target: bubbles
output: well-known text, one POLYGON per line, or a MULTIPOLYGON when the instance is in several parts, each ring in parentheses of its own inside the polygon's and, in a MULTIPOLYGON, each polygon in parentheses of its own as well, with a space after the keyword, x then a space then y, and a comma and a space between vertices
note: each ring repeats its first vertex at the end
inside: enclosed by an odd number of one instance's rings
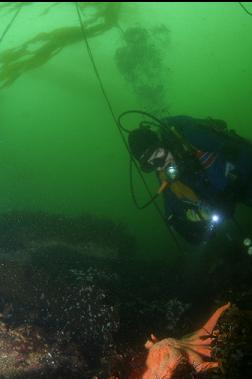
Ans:
POLYGON ((160 25, 153 28, 146 28, 138 26, 127 28, 123 34, 124 39, 116 51, 115 56, 115 62, 119 71, 126 81, 131 85, 133 90, 137 96, 142 107, 149 110, 152 114, 167 114, 168 110, 167 103, 167 73, 169 69, 167 66, 169 40, 169 31, 165 25, 160 25))

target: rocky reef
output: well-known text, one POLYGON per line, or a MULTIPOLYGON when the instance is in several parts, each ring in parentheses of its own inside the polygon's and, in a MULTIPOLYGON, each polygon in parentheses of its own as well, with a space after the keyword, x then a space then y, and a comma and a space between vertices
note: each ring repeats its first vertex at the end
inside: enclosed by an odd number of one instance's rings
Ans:
POLYGON ((87 215, 73 218, 39 213, 19 213, 4 214, 0 218, 0 369, 0 378, 87 378, 97 377, 101 379, 115 378, 126 379, 130 377, 142 379, 148 352, 143 344, 154 333, 158 340, 181 341, 181 337, 199 328, 213 310, 230 301, 232 305, 224 314, 211 335, 211 351, 213 361, 222 363, 218 368, 198 373, 191 364, 178 365, 171 378, 237 379, 252 376, 252 353, 251 349, 252 327, 251 299, 252 291, 250 279, 252 271, 250 257, 240 250, 240 246, 226 247, 210 256, 207 252, 202 260, 186 256, 170 265, 158 260, 149 261, 137 258, 135 241, 123 226, 106 219, 100 219, 87 215))

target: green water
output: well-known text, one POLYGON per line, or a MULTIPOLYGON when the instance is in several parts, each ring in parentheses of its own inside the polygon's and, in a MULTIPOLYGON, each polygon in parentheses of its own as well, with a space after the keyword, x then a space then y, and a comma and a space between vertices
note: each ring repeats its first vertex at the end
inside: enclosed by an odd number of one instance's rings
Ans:
MULTIPOLYGON (((92 67, 83 41, 65 48, 45 64, 20 76, 12 85, 0 91, 0 148, 1 191, 0 202, 0 211, 27 210, 69 214, 91 213, 124 223, 137 240, 143 254, 165 256, 175 254, 175 246, 154 207, 141 211, 137 210, 132 201, 129 183, 129 157, 116 126, 108 109, 92 67)), ((245 137, 252 137, 251 127, 252 123, 251 98, 252 94, 252 18, 242 10, 238 3, 142 3, 123 3, 118 21, 122 30, 136 26, 150 30, 162 24, 169 29, 169 37, 165 45, 166 72, 160 72, 165 89, 163 103, 167 105, 170 115, 185 114, 200 117, 210 116, 226 120, 229 126, 245 137)), ((149 109, 134 91, 130 83, 121 75, 115 62, 115 52, 123 43, 121 29, 114 27, 89 41, 100 74, 116 116, 128 109, 149 109)), ((37 3, 23 8, 0 45, 1 52, 19 45, 41 32, 48 32, 58 27, 78 26, 79 22, 74 4, 63 3, 44 15, 40 15, 47 3, 37 3)), ((137 197, 141 203, 149 200, 144 188, 136 173, 135 186, 137 197)), ((2 12, 0 16, 0 36, 12 16, 12 13, 2 12)), ((153 191, 158 187, 154 175, 148 178, 153 191)), ((244 4, 252 11, 252 3, 244 4)))

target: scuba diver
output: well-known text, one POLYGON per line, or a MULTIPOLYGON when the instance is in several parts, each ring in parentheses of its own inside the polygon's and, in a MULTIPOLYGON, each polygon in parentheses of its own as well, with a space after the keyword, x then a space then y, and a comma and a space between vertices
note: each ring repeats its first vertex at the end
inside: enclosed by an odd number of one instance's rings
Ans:
POLYGON ((166 221, 170 227, 180 234, 184 239, 193 244, 198 244, 208 241, 215 233, 218 224, 233 217, 236 206, 240 202, 252 207, 252 144, 229 129, 224 121, 210 118, 204 119, 199 119, 187 116, 175 116, 160 120, 159 126, 155 132, 147 123, 141 123, 139 127, 129 132, 128 137, 128 143, 130 152, 139 163, 142 171, 147 172, 156 172, 161 185, 164 201, 166 221))

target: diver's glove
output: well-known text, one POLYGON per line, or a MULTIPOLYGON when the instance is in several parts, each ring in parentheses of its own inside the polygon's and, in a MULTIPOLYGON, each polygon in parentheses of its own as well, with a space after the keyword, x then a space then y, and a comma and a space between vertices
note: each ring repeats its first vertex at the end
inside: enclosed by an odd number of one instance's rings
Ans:
POLYGON ((186 214, 187 221, 188 220, 194 222, 207 221, 211 221, 213 213, 209 207, 202 205, 197 206, 199 207, 191 208, 187 209, 186 214))

